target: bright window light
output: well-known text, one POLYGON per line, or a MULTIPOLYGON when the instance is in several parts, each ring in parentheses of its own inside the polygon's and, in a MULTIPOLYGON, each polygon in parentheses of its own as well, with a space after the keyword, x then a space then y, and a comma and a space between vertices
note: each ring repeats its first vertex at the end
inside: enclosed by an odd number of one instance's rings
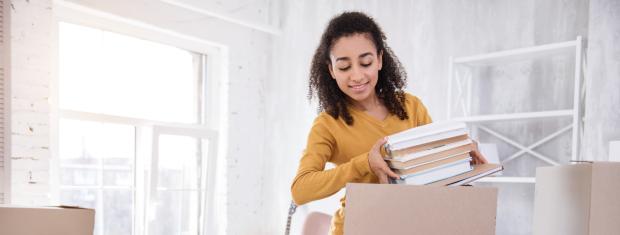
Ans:
POLYGON ((200 55, 174 47, 97 29, 61 22, 59 26, 59 108, 66 109, 169 122, 198 123, 198 77, 196 71, 200 64, 200 55))

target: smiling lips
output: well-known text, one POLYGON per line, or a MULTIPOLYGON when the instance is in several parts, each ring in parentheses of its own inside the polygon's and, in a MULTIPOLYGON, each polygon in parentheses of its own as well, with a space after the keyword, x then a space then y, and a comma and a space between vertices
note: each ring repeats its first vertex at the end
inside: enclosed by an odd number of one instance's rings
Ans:
POLYGON ((350 85, 348 86, 352 89, 350 90, 357 91, 364 91, 368 85, 369 84, 369 80, 368 82, 362 84, 354 85, 350 85))

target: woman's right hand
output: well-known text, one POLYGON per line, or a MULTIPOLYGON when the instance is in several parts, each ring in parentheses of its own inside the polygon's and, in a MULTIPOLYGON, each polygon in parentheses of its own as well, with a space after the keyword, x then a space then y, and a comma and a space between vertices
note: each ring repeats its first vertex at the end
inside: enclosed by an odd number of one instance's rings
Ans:
POLYGON ((380 151, 381 147, 387 142, 386 138, 382 138, 377 141, 374 145, 369 152, 368 161, 369 161, 369 165, 374 174, 378 177, 381 184, 385 184, 388 183, 388 177, 395 179, 399 179, 399 176, 391 170, 383 158, 380 151))

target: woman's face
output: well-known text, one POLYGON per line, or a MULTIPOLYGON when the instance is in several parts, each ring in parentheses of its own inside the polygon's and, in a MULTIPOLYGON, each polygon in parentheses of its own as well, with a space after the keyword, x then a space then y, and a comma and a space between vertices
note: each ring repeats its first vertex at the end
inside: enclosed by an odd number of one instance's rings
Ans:
POLYGON ((339 88, 348 96, 355 101, 360 102, 364 101, 376 95, 374 89, 377 83, 378 73, 382 66, 382 53, 377 54, 377 50, 373 42, 367 34, 355 34, 353 35, 339 38, 334 43, 330 52, 330 59, 329 70, 332 78, 336 80, 339 88))

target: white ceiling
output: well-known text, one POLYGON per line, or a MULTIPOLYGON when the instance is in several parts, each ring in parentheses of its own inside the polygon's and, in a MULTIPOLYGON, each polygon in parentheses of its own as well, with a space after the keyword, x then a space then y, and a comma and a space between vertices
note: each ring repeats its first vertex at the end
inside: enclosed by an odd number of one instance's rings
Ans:
POLYGON ((199 26, 198 22, 207 23, 210 21, 221 20, 244 27, 254 28, 255 29, 272 33, 278 30, 281 5, 281 0, 229 0, 225 1, 219 0, 108 0, 104 1, 96 0, 57 0, 59 1, 68 2, 127 17, 144 20, 154 23, 161 26, 174 25, 181 23, 186 23, 199 26))

